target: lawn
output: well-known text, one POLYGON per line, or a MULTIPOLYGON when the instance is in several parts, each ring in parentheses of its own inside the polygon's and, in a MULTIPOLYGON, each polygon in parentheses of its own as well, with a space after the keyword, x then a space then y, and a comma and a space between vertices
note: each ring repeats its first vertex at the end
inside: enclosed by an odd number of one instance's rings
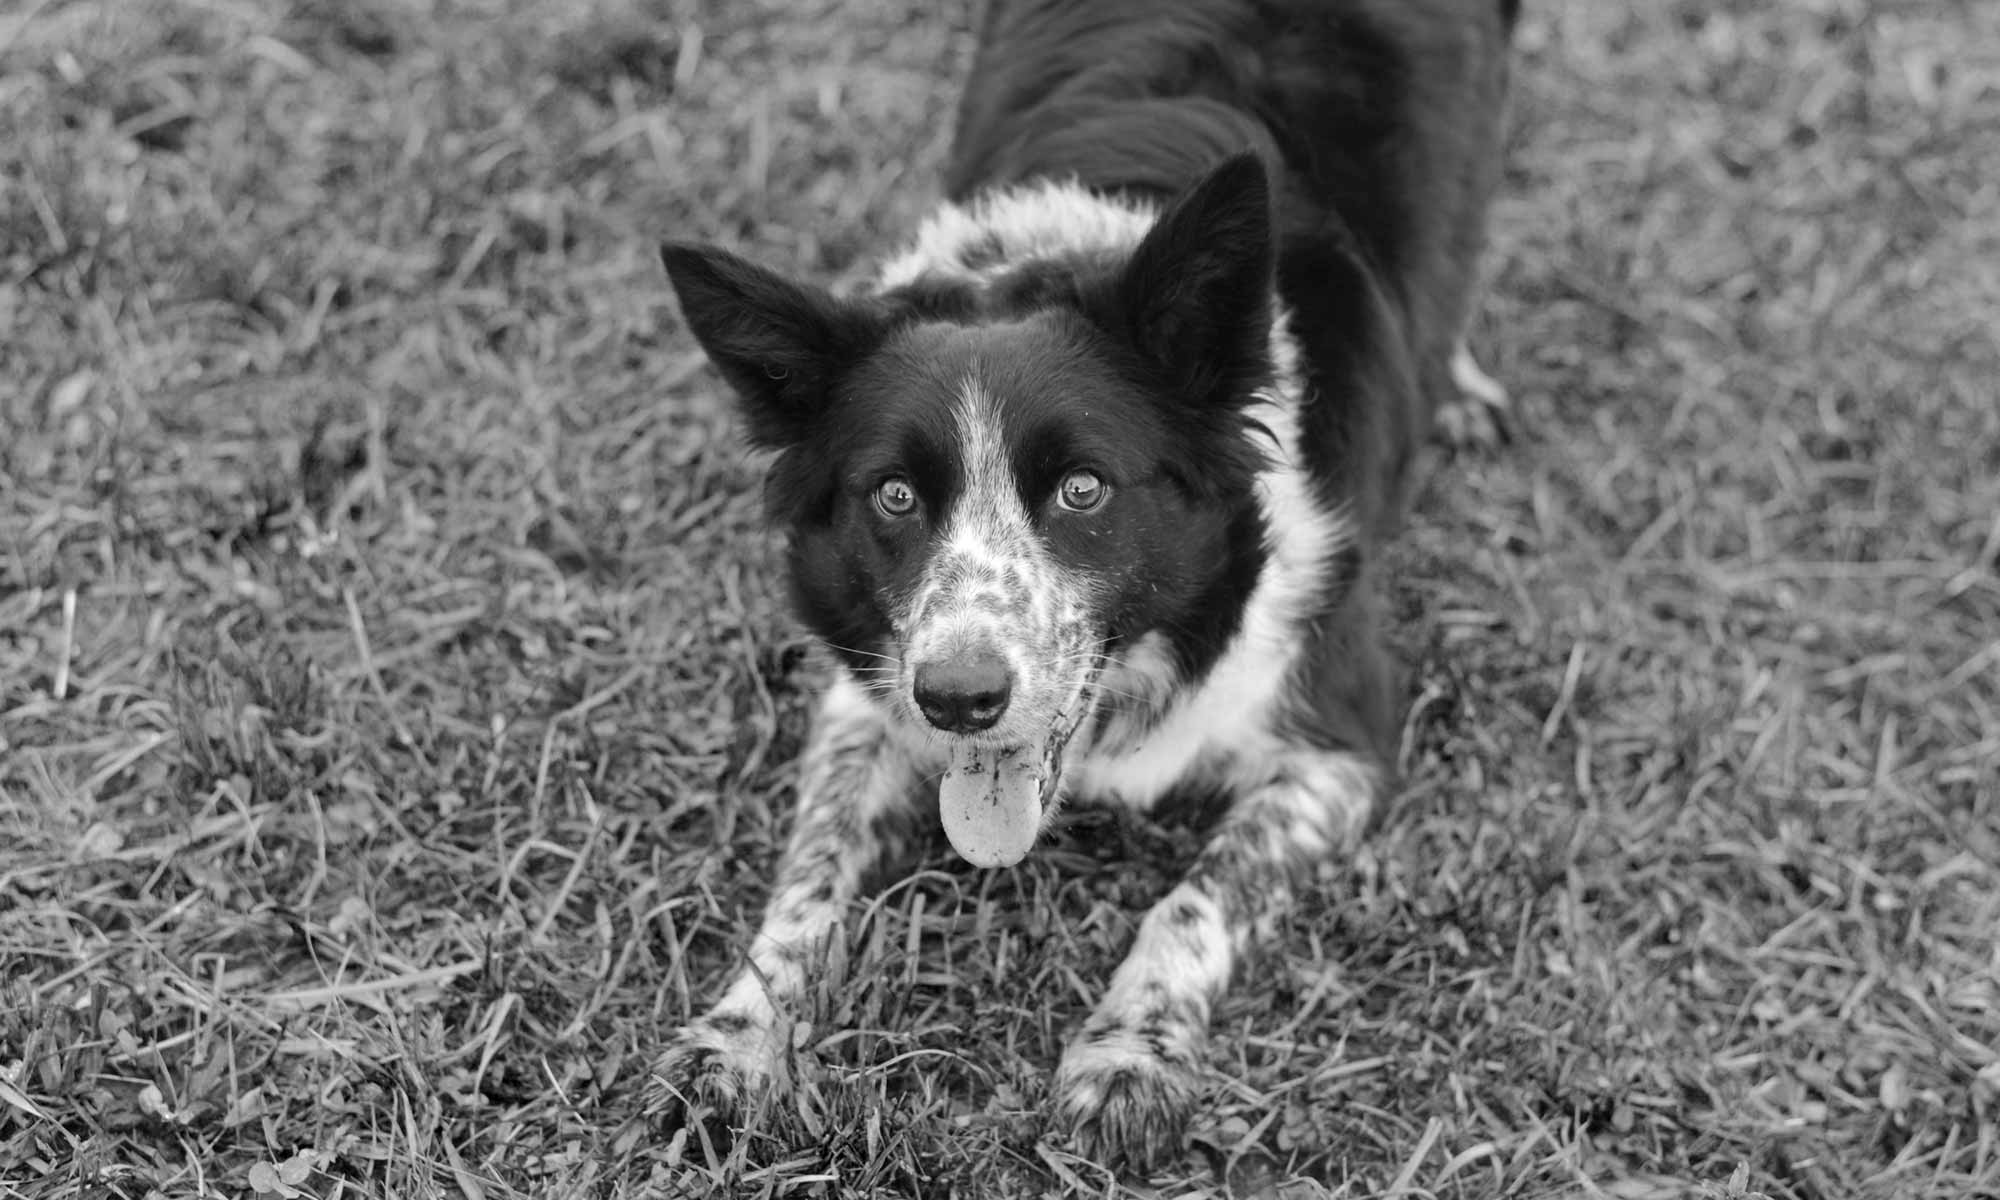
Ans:
POLYGON ((1096 1196, 1945 1198, 2000 1194, 2000 6, 1981 0, 1530 0, 1478 352, 1517 397, 1509 443, 1440 455, 1397 563, 1398 640, 1412 669, 1401 795, 1352 868, 1335 872, 1221 1008, 1188 1155, 1162 1179, 1116 1181, 1043 1135, 1038 1112, 1055 1059, 1193 835, 1086 814, 1017 870, 977 872, 938 848, 925 872, 856 911, 797 1036, 803 1085, 727 1148, 649 1128, 641 1111, 647 1064, 663 1034, 712 997, 754 925, 783 830, 808 700, 827 667, 784 611, 753 458, 680 322, 651 248, 660 236, 705 236, 818 279, 849 279, 932 202, 973 19, 967 1, 15 0, 0 27, 0 1197, 1031 1196, 1071 1188, 1096 1196))

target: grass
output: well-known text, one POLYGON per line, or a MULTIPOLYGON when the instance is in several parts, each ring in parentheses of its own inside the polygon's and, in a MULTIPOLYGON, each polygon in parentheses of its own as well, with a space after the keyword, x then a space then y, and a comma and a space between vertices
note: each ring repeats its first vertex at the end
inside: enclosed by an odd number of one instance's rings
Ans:
POLYGON ((2000 1193, 2000 268, 2000 10, 1974 1, 1535 0, 1524 31, 1514 138, 1478 346, 1520 401, 1514 444, 1441 462, 1401 556, 1399 636, 1414 669, 1404 794, 1361 856, 1251 969, 1216 1021, 1214 1081, 1175 1175, 1119 1184, 1040 1137, 1037 1107, 1058 1054, 1190 835, 1087 818, 1017 871, 980 874, 948 858, 857 913, 797 1044, 814 1073, 729 1151, 651 1131, 638 1116, 650 1048, 713 993, 759 913, 819 659, 783 613, 752 460, 667 298, 650 246, 662 234, 711 237, 824 279, 856 270, 930 202, 972 19, 963 2, 532 4, 513 0, 32 0, 0 21, 0 1193, 0 1197, 996 1195, 1942 1198, 2000 1193))

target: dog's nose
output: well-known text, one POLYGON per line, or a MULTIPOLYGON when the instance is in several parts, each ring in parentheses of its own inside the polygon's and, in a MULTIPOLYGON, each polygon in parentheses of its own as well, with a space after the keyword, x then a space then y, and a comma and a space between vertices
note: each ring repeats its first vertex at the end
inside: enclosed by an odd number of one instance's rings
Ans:
POLYGON ((1005 713, 1011 697, 1012 674, 1004 658, 990 650, 976 650, 937 662, 917 666, 914 678, 914 696, 919 709, 933 726, 948 733, 972 733, 993 727, 1005 713))

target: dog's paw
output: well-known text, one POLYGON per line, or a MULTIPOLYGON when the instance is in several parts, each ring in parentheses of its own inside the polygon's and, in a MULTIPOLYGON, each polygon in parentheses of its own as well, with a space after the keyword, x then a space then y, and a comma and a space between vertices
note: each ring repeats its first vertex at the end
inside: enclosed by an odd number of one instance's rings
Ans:
POLYGON ((1071 1147, 1085 1157, 1104 1164, 1145 1173, 1158 1169, 1179 1153, 1200 1085, 1199 1071, 1191 1059, 1169 1058, 1155 1052, 1139 1036, 1121 1031, 1087 1036, 1067 1049, 1051 1087, 1051 1118, 1056 1129, 1067 1133, 1071 1147))
POLYGON ((1462 342, 1455 350, 1450 362, 1450 373, 1457 394, 1440 407, 1436 417, 1439 435, 1446 444, 1457 449, 1489 448, 1511 441, 1512 407, 1510 397, 1503 386, 1484 372, 1462 342))
POLYGON ((676 1032, 654 1064, 648 1080, 646 1110, 668 1128, 697 1122, 721 1134, 742 1120, 755 1102, 768 1090, 781 1063, 773 1051, 772 1031, 743 1016, 712 1014, 676 1032))

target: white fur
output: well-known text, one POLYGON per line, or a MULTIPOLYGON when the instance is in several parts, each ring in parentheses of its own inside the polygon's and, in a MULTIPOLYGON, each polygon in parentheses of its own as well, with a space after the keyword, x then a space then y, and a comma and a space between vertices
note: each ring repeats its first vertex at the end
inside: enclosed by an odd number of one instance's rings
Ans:
POLYGON ((1137 201, 1122 201, 1095 195, 1074 182, 1045 181, 984 194, 969 205, 944 205, 933 211, 922 225, 909 249, 883 266, 878 283, 884 289, 902 286, 929 275, 941 275, 977 281, 1009 271, 1026 261, 1082 252, 1128 249, 1137 245, 1159 216, 1156 207, 1137 201), (992 267, 970 270, 960 260, 964 248, 997 238, 1002 249, 992 267))
POLYGON ((1227 985, 1232 965, 1235 938, 1217 902, 1191 883, 1181 883, 1150 910, 1142 922, 1134 944, 1115 973, 1097 1011, 1102 1014, 1120 1014, 1144 1008, 1147 988, 1163 988, 1177 995, 1199 996, 1204 1004, 1227 985), (1171 915, 1183 907, 1196 914, 1192 922, 1179 922, 1171 915))

